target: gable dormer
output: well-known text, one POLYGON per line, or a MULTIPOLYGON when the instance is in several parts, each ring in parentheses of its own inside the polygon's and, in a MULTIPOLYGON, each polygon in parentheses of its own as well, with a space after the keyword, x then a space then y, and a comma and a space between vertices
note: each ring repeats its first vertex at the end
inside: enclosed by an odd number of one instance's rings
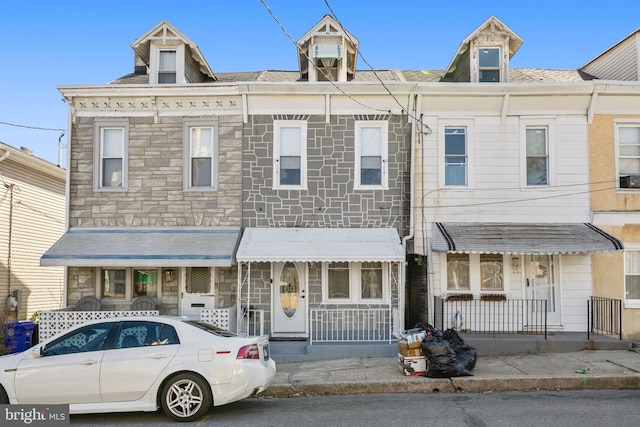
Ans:
POLYGON ((631 81, 640 81, 640 28, 611 47, 577 70, 581 72, 585 73, 590 77, 602 80, 631 81))
POLYGON ((133 42, 131 46, 136 56, 136 74, 149 73, 149 84, 185 84, 215 81, 216 78, 196 44, 194 43, 166 21, 162 21, 144 35, 133 42))
POLYGON ((509 61, 522 44, 523 40, 499 20, 495 16, 491 16, 462 42, 456 53, 441 79, 442 82, 508 82, 509 61))
POLYGON ((310 82, 327 81, 345 82, 354 78, 356 65, 358 41, 338 24, 331 16, 326 15, 297 42, 300 71, 302 79, 310 82))

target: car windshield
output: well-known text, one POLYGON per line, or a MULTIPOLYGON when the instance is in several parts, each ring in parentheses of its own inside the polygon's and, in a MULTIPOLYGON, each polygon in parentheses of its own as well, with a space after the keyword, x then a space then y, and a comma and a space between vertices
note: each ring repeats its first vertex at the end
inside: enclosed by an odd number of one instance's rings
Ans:
POLYGON ((184 322, 206 331, 212 334, 223 337, 235 337, 238 335, 234 333, 226 330, 225 330, 213 325, 204 322, 192 320, 184 320, 184 322))

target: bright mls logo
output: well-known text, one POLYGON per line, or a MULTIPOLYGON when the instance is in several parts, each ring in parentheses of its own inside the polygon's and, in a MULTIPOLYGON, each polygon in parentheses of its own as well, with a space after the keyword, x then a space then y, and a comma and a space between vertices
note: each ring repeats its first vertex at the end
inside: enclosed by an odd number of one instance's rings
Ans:
POLYGON ((0 421, 2 426, 23 426, 27 425, 32 426, 69 426, 69 405, 0 405, 0 421))

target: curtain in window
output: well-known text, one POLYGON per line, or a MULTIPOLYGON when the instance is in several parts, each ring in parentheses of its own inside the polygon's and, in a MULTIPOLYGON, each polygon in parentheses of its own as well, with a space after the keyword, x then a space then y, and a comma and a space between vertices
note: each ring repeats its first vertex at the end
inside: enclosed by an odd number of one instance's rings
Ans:
POLYGON ((299 127, 284 127, 280 129, 280 160, 279 168, 280 176, 280 185, 301 185, 301 145, 302 141, 301 130, 299 127))
POLYGON ((360 185, 382 185, 382 136, 380 127, 360 127, 360 162, 361 170, 360 185))
POLYGON ((380 299, 383 297, 382 292, 382 267, 380 262, 373 262, 369 263, 363 263, 361 269, 361 284, 362 290, 361 299, 380 299))
POLYGON ((331 262, 328 266, 328 299, 350 299, 349 268, 349 262, 331 262))
POLYGON ((480 257, 481 281, 481 291, 501 291, 504 289, 503 272, 503 259, 502 255, 486 254, 481 254, 480 257))
POLYGON ((469 272, 470 268, 469 255, 463 254, 447 254, 447 290, 469 290, 470 288, 469 272))
POLYGON ((123 145, 123 129, 119 128, 102 128, 102 187, 122 187, 123 145))
POLYGON ((640 127, 623 126, 618 128, 619 146, 619 175, 640 174, 640 127))
POLYGON ((527 185, 548 185, 548 168, 547 145, 547 140, 546 129, 540 128, 526 129, 527 185))
POLYGON ((640 251, 625 251, 625 299, 640 299, 640 251))
POLYGON ((191 146, 192 168, 192 186, 212 186, 213 150, 213 127, 195 127, 191 129, 191 146))

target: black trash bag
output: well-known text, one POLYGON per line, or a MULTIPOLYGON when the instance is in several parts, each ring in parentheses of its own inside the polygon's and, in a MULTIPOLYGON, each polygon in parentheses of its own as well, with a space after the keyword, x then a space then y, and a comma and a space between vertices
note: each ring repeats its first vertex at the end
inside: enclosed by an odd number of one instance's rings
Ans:
POLYGON ((477 350, 473 347, 465 343, 464 341, 454 329, 446 329, 443 334, 443 339, 448 342, 449 346, 453 349, 459 362, 469 371, 471 371, 475 368, 477 360, 477 350))
POLYGON ((459 362, 455 352, 445 340, 439 339, 432 334, 427 336, 422 343, 422 349, 427 361, 427 370, 425 376, 435 378, 444 378, 466 376, 472 376, 472 374, 467 370, 463 364, 459 362))
POLYGON ((428 323, 419 323, 413 328, 423 330, 428 334, 426 335, 431 335, 435 337, 440 340, 442 339, 442 332, 428 323))

